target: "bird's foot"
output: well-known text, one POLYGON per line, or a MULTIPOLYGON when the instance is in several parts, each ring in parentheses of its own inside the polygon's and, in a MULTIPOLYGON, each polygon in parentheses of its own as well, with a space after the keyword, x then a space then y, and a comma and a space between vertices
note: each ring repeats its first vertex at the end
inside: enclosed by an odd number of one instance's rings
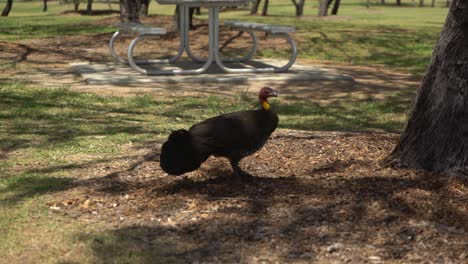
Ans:
POLYGON ((238 166, 233 166, 233 177, 238 180, 251 180, 252 178, 252 176, 248 173, 244 171, 238 166))

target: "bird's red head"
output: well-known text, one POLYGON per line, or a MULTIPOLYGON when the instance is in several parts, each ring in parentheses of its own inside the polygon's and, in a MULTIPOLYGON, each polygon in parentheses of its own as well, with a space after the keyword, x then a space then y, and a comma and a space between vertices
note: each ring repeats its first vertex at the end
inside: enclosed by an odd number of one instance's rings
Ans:
POLYGON ((264 87, 260 90, 259 95, 259 99, 260 103, 265 110, 269 110, 271 108, 270 105, 267 100, 270 97, 278 97, 278 93, 271 88, 269 87, 264 87))

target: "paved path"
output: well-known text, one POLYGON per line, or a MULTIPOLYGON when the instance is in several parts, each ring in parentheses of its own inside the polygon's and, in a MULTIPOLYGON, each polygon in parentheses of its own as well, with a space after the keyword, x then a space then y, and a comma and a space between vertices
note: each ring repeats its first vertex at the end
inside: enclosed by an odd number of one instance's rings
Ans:
MULTIPOLYGON (((91 84, 130 85, 138 84, 161 83, 246 83, 254 81, 348 81, 352 81, 353 77, 349 75, 339 73, 329 69, 319 68, 315 66, 303 65, 296 63, 292 66, 288 72, 282 73, 242 73, 230 74, 222 72, 216 65, 212 65, 206 73, 198 75, 179 75, 157 76, 148 76, 140 74, 136 72, 128 66, 111 63, 100 63, 80 62, 70 64, 70 70, 75 74, 81 77, 86 83, 91 84)), ((285 61, 277 60, 268 60, 267 59, 254 61, 248 64, 230 64, 230 67, 244 67, 276 65, 282 65, 285 61)), ((179 68, 190 68, 191 63, 183 62, 176 65, 179 68)), ((173 68, 175 67, 160 67, 163 69, 173 68)))

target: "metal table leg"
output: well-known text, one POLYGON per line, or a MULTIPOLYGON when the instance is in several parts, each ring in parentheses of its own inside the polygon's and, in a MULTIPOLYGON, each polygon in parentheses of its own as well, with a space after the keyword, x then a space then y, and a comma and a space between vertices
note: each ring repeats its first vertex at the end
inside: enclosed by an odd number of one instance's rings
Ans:
POLYGON ((280 67, 257 68, 241 69, 230 68, 224 65, 219 53, 219 8, 215 7, 213 13, 214 16, 213 23, 218 26, 214 27, 216 31, 214 35, 214 43, 215 48, 214 53, 214 57, 215 61, 220 68, 224 71, 230 73, 258 73, 277 72, 281 72, 285 71, 291 67, 294 63, 297 57, 297 48, 295 43, 293 39, 287 34, 271 34, 271 36, 285 38, 291 46, 291 56, 289 61, 284 65, 280 67))
MULTIPOLYGON (((209 40, 210 38, 209 47, 209 54, 208 58, 201 68, 190 70, 184 70, 180 69, 170 70, 149 70, 139 67, 133 57, 133 52, 135 47, 141 40, 145 38, 145 35, 139 36, 133 40, 130 44, 128 48, 128 61, 130 66, 135 70, 140 73, 150 75, 161 75, 184 74, 197 74, 202 73, 207 70, 214 60, 215 48, 213 40, 215 39, 216 28, 214 27, 215 23, 213 21, 215 17, 214 11, 211 7, 209 10, 209 40)), ((185 36, 181 35, 181 41, 185 42, 185 36)), ((184 19, 181 19, 182 22, 185 22, 184 19)), ((184 6, 181 10, 186 8, 184 6)), ((188 32, 185 31, 180 33, 188 32)))
MULTIPOLYGON (((184 49, 183 43, 183 39, 181 39, 179 48, 177 54, 172 57, 168 59, 159 59, 139 60, 135 60, 135 63, 140 64, 156 64, 173 63, 179 59, 183 53, 184 49)), ((115 32, 111 39, 109 44, 110 52, 115 62, 123 64, 128 64, 128 61, 118 55, 115 51, 115 42, 117 38, 121 35, 121 31, 116 31, 118 32, 115 32)), ((136 37, 142 39, 150 37, 158 37, 161 35, 140 35, 136 37)))

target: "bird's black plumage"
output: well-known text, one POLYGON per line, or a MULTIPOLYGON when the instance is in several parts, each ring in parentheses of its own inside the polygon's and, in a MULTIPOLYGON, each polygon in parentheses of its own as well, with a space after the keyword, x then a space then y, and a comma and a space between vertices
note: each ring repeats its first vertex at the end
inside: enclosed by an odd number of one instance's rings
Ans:
POLYGON ((266 99, 271 96, 277 96, 276 92, 269 88, 262 88, 259 95, 262 108, 258 110, 246 110, 225 114, 211 118, 194 125, 188 130, 183 129, 172 132, 167 140, 163 145, 161 150, 160 163, 161 168, 167 173, 173 175, 178 175, 195 170, 211 155, 228 158, 236 174, 242 172, 238 165, 239 161, 246 156, 253 154, 263 146, 271 134, 276 129, 278 122, 278 115, 270 108, 266 99))

